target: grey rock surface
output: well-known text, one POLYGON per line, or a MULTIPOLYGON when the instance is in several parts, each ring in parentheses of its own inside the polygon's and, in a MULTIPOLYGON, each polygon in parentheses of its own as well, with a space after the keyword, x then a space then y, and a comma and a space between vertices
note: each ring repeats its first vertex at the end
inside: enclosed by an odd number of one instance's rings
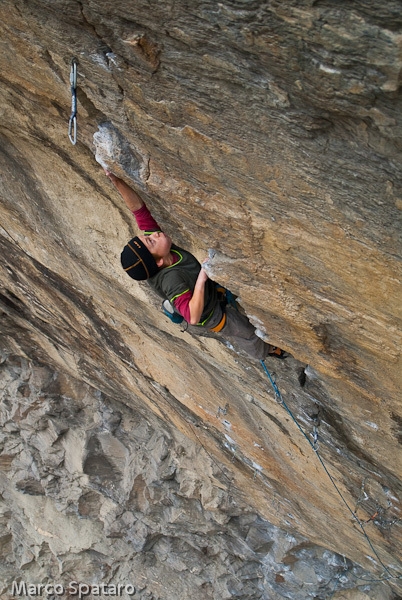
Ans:
POLYGON ((2 487, 0 537, 2 598, 11 598, 12 581, 19 586, 42 582, 69 588, 73 582, 101 586, 132 586, 136 591, 132 598, 161 600, 170 598, 268 600, 337 597, 341 590, 367 590, 371 598, 380 593, 384 599, 393 595, 377 583, 364 583, 371 575, 341 555, 335 554, 290 531, 273 526, 250 509, 242 492, 232 482, 230 471, 211 458, 207 450, 194 443, 151 414, 147 416, 107 397, 83 383, 17 356, 3 357, 1 368, 1 447, 2 487))

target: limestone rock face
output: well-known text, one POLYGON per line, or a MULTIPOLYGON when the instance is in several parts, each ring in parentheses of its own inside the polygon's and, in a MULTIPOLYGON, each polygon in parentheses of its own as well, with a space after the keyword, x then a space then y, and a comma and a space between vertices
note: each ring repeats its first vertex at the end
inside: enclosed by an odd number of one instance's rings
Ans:
POLYGON ((335 2, 187 1, 4 0, 0 40, 0 132, 2 399, 3 438, 0 457, 4 505, 0 550, 5 559, 3 595, 19 571, 39 583, 59 572, 82 580, 127 582, 130 569, 137 572, 138 597, 183 598, 306 598, 347 588, 374 598, 400 593, 401 515, 400 217, 402 208, 401 162, 401 2, 356 1, 345 5, 335 2), (211 249, 207 273, 238 296, 240 304, 264 339, 291 352, 285 363, 266 360, 286 406, 280 404, 262 367, 211 337, 194 337, 162 316, 160 302, 144 283, 136 284, 120 269, 120 249, 135 232, 135 222, 99 166, 107 166, 137 189, 172 239, 203 260, 211 249), (71 109, 70 66, 77 59, 77 144, 72 146, 67 134, 71 109), (180 589, 172 584, 177 573, 187 573, 180 589), (318 431, 319 456, 310 445, 318 431))
MULTIPOLYGON (((303 599, 318 591, 322 594, 355 589, 356 583, 371 576, 347 559, 313 543, 300 535, 275 527, 251 510, 225 470, 202 448, 177 431, 173 431, 151 413, 146 417, 76 380, 56 373, 44 365, 33 365, 24 359, 10 355, 2 365, 2 380, 6 385, 2 391, 2 516, 0 534, 3 541, 1 571, 3 582, 20 577, 19 584, 39 581, 62 582, 67 590, 73 582, 122 586, 123 594, 129 585, 136 589, 135 598, 196 598, 237 598, 303 599)), ((8 597, 9 586, 3 585, 2 598, 8 597)), ((373 591, 382 592, 382 586, 375 585, 373 591)))

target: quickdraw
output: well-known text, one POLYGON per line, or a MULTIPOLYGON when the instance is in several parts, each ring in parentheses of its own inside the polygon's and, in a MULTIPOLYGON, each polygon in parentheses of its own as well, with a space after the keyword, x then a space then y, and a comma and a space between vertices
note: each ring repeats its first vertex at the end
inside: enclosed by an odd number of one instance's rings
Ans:
POLYGON ((77 82, 77 61, 74 57, 71 64, 70 79, 72 102, 71 116, 69 120, 68 133, 69 138, 72 144, 75 145, 77 140, 77 96, 76 92, 77 82))
POLYGON ((319 407, 316 408, 318 408, 318 412, 314 415, 311 417, 313 421, 313 431, 312 435, 313 439, 312 447, 315 452, 317 452, 319 448, 319 437, 318 428, 320 425, 319 411, 319 407))
MULTIPOLYGON (((376 518, 379 514, 375 514, 366 522, 362 521, 356 514, 356 508, 354 511, 345 498, 340 488, 328 469, 318 449, 318 427, 320 423, 319 413, 313 416, 314 421, 313 442, 304 430, 295 416, 284 400, 279 389, 262 359, 260 362, 273 388, 275 396, 277 402, 282 405, 295 424, 314 451, 325 472, 343 503, 348 510, 359 527, 368 544, 379 563, 383 567, 385 574, 379 579, 371 581, 381 581, 396 579, 402 579, 402 574, 393 575, 390 570, 382 560, 374 546, 369 536, 365 530, 365 524, 376 518)), ((364 489, 364 482, 363 480, 361 492, 366 496, 364 489)), ((372 580, 367 579, 363 579, 367 582, 372 580)))

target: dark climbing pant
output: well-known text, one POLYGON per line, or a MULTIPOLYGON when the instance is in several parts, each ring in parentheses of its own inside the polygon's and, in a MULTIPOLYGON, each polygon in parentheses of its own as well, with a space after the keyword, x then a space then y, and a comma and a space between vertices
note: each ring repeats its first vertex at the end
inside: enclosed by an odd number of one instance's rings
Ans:
MULTIPOLYGON (((266 358, 270 351, 272 351, 272 346, 266 343, 255 334, 255 329, 246 316, 238 310, 230 305, 227 305, 225 309, 226 315, 226 322, 220 333, 216 333, 212 336, 224 342, 226 341, 233 345, 236 350, 241 350, 253 358, 260 360, 266 358)), ((222 319, 223 313, 221 308, 217 306, 213 315, 208 323, 209 328, 215 327, 222 319)), ((192 332, 202 335, 204 328, 195 326, 190 328, 192 332)))

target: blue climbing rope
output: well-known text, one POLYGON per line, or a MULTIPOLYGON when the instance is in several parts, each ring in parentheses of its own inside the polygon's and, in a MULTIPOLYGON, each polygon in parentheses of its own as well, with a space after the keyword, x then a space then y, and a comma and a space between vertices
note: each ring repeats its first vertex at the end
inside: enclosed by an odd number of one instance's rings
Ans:
POLYGON ((380 581, 385 581, 391 579, 401 579, 402 575, 396 576, 392 574, 387 566, 383 562, 379 556, 365 530, 364 525, 349 505, 333 478, 319 452, 318 453, 317 439, 315 438, 313 443, 305 432, 296 418, 284 400, 277 385, 266 366, 264 361, 260 360, 261 364, 273 388, 276 399, 285 409, 313 450, 342 501, 349 511, 361 530, 372 551, 389 577, 385 577, 380 581))

